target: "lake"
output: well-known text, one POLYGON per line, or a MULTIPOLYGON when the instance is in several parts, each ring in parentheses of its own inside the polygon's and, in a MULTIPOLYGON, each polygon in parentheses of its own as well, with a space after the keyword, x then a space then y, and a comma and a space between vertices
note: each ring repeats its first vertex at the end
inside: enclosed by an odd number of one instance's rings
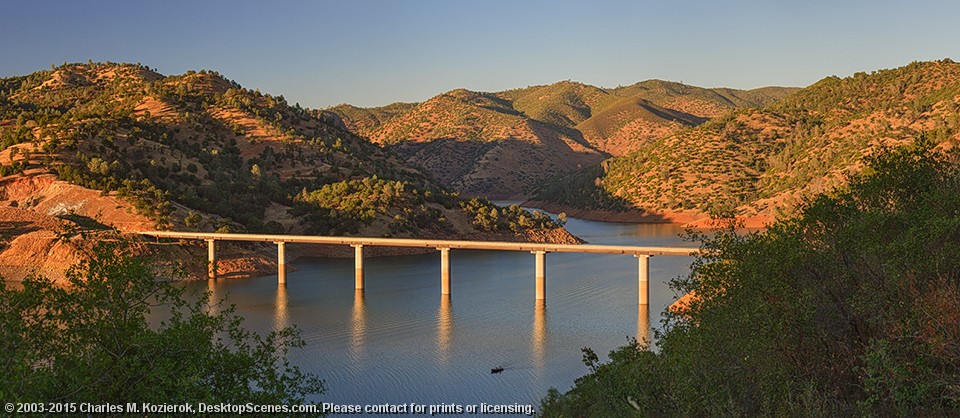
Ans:
MULTIPOLYGON (((189 286, 207 287, 217 297, 235 305, 247 328, 263 333, 293 324, 300 328, 308 346, 290 353, 291 362, 324 378, 328 390, 311 401, 344 404, 501 404, 538 405, 550 386, 565 391, 588 370, 582 363, 581 347, 590 347, 601 357, 639 334, 649 334, 649 325, 659 326, 662 311, 677 297, 668 286, 669 279, 688 273, 692 257, 651 257, 649 318, 637 305, 637 260, 629 255, 554 253, 547 255, 547 303, 536 303, 533 253, 451 250, 452 287, 450 298, 440 297, 440 253, 365 259, 365 293, 354 291, 354 259, 299 259, 293 263, 299 270, 287 273, 287 285, 278 287, 276 276, 192 282, 189 286), (494 367, 504 367, 503 373, 490 374, 494 367)), ((678 236, 684 230, 675 225, 609 223, 569 219, 567 229, 591 243, 695 247, 678 236)))

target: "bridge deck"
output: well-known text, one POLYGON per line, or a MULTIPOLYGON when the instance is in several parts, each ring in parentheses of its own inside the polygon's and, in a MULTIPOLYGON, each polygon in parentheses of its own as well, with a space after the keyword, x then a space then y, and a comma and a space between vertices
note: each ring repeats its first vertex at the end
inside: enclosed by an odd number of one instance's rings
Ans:
POLYGON ((278 282, 283 286, 286 282, 286 267, 285 244, 290 243, 348 245, 355 247, 355 288, 360 291, 364 290, 363 246, 386 246, 432 248, 441 251, 441 293, 448 297, 451 291, 450 249, 516 251, 527 251, 535 254, 535 268, 536 300, 546 300, 546 253, 557 252, 568 252, 634 255, 638 260, 638 303, 642 306, 649 305, 649 256, 686 256, 695 255, 698 250, 694 248, 580 244, 576 245, 526 242, 471 241, 354 237, 252 234, 238 234, 160 231, 146 231, 139 234, 160 238, 206 240, 208 247, 208 275, 212 279, 217 277, 217 265, 215 245, 216 241, 272 242, 278 246, 278 282))
POLYGON ((693 248, 640 246, 577 244, 560 244, 523 242, 436 240, 390 238, 312 236, 300 235, 238 234, 165 231, 146 231, 139 234, 161 238, 236 241, 261 242, 272 242, 347 245, 411 247, 486 250, 544 252, 564 252, 641 255, 684 256, 694 255, 698 250, 693 248))

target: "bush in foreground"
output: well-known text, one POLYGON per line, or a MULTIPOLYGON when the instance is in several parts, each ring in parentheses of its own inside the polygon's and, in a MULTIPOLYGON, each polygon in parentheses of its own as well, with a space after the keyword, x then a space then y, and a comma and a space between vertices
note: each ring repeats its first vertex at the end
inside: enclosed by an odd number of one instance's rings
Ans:
POLYGON ((671 314, 659 341, 659 353, 632 344, 612 352, 609 362, 600 365, 588 350, 584 360, 593 370, 564 395, 552 390, 542 402, 543 416, 752 416, 947 415, 960 413, 960 208, 960 174, 954 156, 937 153, 921 140, 920 145, 889 151, 870 159, 864 173, 852 179, 848 189, 812 198, 795 217, 781 220, 764 232, 740 235, 732 227, 704 240, 702 256, 694 263, 691 275, 674 281, 673 286, 680 292, 696 291, 698 297, 680 314, 671 314))
POLYGON ((23 282, 22 289, 13 289, 0 282, 0 385, 0 397, 8 402, 140 403, 277 404, 300 404, 307 394, 323 392, 323 382, 316 376, 304 373, 284 360, 287 350, 304 345, 295 329, 289 328, 262 337, 243 328, 241 318, 230 308, 218 313, 209 312, 206 298, 200 297, 196 303, 187 303, 184 289, 173 282, 156 280, 152 261, 136 255, 127 243, 103 242, 96 246, 90 259, 69 269, 67 286, 59 286, 44 278, 31 278, 23 282), (148 317, 153 309, 170 314, 159 326, 151 326, 148 317))

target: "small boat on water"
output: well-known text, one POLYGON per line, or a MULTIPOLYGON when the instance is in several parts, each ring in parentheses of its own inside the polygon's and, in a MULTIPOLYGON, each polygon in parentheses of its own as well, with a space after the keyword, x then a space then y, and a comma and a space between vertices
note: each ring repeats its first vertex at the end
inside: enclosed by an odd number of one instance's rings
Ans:
POLYGON ((491 368, 491 374, 495 374, 500 373, 504 371, 504 368, 502 367, 491 368))

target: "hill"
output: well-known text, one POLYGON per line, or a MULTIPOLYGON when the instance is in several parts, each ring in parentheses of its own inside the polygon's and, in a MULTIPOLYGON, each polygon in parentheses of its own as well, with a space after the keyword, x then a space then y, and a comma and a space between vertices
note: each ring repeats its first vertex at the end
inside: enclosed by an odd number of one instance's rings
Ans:
MULTIPOLYGON (((486 202, 463 201, 406 164, 393 153, 352 134, 328 114, 289 105, 282 96, 273 96, 246 89, 214 72, 190 72, 177 76, 165 76, 138 64, 70 64, 27 75, 0 80, 0 205, 18 209, 0 221, 7 225, 39 225, 11 235, 3 249, 21 248, 29 254, 50 250, 52 233, 45 225, 59 225, 63 219, 77 225, 113 226, 128 231, 159 228, 286 233, 357 234, 369 236, 470 237, 493 239, 574 239, 550 221, 524 212, 503 210, 499 222, 489 223, 486 218, 494 207, 486 202), (15 217, 25 211, 48 218, 45 224, 15 217), (12 245, 31 233, 38 240, 32 244, 12 245)), ((10 254, 0 252, 0 264, 16 264, 26 253, 10 254)))
POLYGON ((769 218, 783 211, 789 212, 806 196, 827 191, 841 184, 847 176, 860 170, 863 157, 876 153, 878 149, 914 141, 924 135, 945 149, 956 145, 960 124, 960 65, 945 59, 937 62, 914 63, 901 68, 864 73, 845 78, 830 77, 765 107, 734 110, 692 129, 680 131, 647 143, 636 151, 604 162, 600 167, 581 171, 556 181, 541 189, 534 199, 559 207, 607 210, 630 210, 684 218, 702 217, 713 211, 735 211, 739 216, 769 218))
POLYGON ((766 230, 739 234, 734 222, 708 234, 693 234, 703 244, 689 274, 671 280, 671 287, 679 293, 694 292, 685 305, 670 307, 656 341, 639 341, 610 352, 604 364, 590 348, 584 348, 584 362, 590 369, 565 395, 552 388, 541 403, 541 415, 554 417, 665 416, 955 416, 960 409, 960 330, 957 326, 960 309, 960 247, 956 238, 960 233, 960 155, 957 151, 933 151, 929 141, 882 151, 866 159, 867 169, 849 179, 848 186, 808 199, 796 213, 779 219, 766 230))
POLYGON ((475 92, 461 89, 448 92, 418 104, 399 103, 380 108, 364 109, 342 105, 326 110, 338 115, 347 127, 374 142, 384 144, 399 153, 407 161, 424 169, 443 184, 466 194, 500 198, 528 196, 532 189, 551 177, 594 164, 611 155, 619 155, 638 148, 649 141, 698 124, 727 110, 744 106, 759 106, 794 90, 785 88, 769 88, 746 91, 727 89, 707 89, 655 80, 615 89, 606 89, 569 81, 492 93, 475 92))

